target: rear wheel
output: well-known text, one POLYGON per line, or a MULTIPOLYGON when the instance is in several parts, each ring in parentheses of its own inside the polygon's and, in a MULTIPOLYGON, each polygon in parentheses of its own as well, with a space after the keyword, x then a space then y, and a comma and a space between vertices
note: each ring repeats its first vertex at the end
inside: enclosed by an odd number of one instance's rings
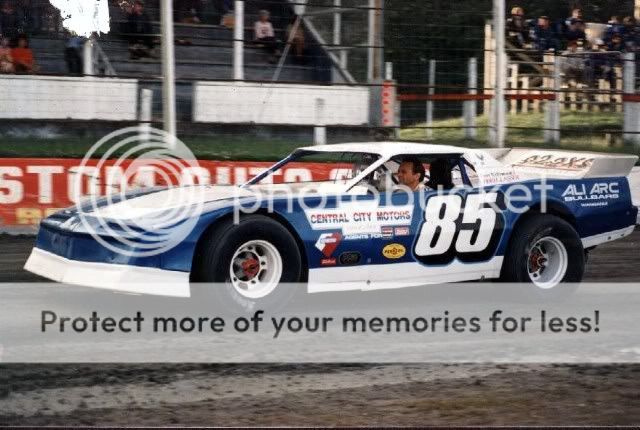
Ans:
POLYGON ((196 282, 203 283, 192 288, 194 295, 204 298, 222 311, 251 312, 258 310, 273 311, 284 307, 294 295, 302 274, 302 261, 295 239, 283 225, 272 219, 261 215, 253 215, 241 219, 238 225, 228 220, 209 232, 201 244, 197 265, 196 282))
POLYGON ((505 255, 501 277, 501 281, 519 283, 520 292, 529 298, 544 299, 558 298, 571 294, 582 279, 585 268, 585 253, 579 236, 573 227, 567 222, 557 216, 540 214, 530 216, 522 222, 512 234, 512 240, 505 255))

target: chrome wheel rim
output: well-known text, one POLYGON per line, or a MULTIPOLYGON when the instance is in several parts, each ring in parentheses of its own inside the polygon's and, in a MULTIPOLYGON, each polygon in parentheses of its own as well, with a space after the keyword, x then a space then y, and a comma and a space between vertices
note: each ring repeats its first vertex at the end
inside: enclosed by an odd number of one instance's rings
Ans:
POLYGON ((279 252, 271 243, 260 240, 254 240, 245 243, 236 250, 230 264, 229 273, 231 283, 236 292, 247 298, 254 299, 259 299, 267 296, 275 289, 282 275, 283 268, 282 259, 279 252))
POLYGON ((538 287, 542 289, 549 289, 553 288, 559 284, 565 276, 568 266, 568 256, 567 251, 563 243, 559 240, 553 237, 545 237, 538 240, 530 249, 527 260, 528 272, 530 280, 538 287))

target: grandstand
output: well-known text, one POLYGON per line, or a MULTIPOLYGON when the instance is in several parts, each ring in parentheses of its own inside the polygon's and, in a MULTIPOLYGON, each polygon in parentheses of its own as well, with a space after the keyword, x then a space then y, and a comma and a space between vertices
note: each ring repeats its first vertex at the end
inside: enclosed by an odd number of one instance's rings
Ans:
MULTIPOLYGON (((483 30, 481 22, 493 16, 482 4, 472 10, 462 10, 459 20, 474 17, 473 25, 454 24, 438 18, 438 10, 428 11, 431 21, 426 26, 414 6, 383 0, 339 0, 304 2, 289 0, 243 0, 243 23, 241 32, 234 32, 233 21, 222 19, 234 13, 217 8, 218 1, 206 1, 198 23, 176 17, 173 26, 176 100, 178 128, 182 137, 190 132, 207 138, 213 134, 243 136, 252 133, 270 138, 287 138, 292 131, 305 142, 329 130, 329 140, 362 140, 381 135, 402 137, 401 128, 424 127, 424 140, 433 140, 438 127, 434 120, 447 120, 465 113, 464 139, 475 140, 482 115, 491 117, 497 78, 494 22, 489 20, 483 30), (255 43, 253 25, 263 9, 270 10, 277 40, 286 40, 286 29, 298 15, 301 19, 305 50, 302 58, 288 54, 279 63, 263 44, 255 43), (463 49, 440 41, 453 35, 452 29, 474 31, 463 49), (389 34, 387 56, 397 62, 384 68, 385 33, 389 34), (433 81, 426 66, 437 63, 433 81), (238 74, 238 52, 243 60, 238 74), (299 12, 299 4, 305 4, 304 12, 299 12), (475 67, 464 70, 472 61, 475 67)), ((148 36, 156 41, 152 56, 131 57, 129 29, 121 1, 109 0, 111 32, 91 38, 85 45, 84 77, 70 74, 64 57, 69 35, 58 23, 56 30, 50 25, 32 34, 29 41, 38 67, 31 76, 1 75, 2 97, 0 129, 22 136, 41 135, 53 123, 57 134, 89 135, 96 137, 105 130, 138 123, 163 122, 163 64, 160 47, 161 31, 159 0, 146 0, 145 9, 150 21, 148 36)), ((508 65, 504 88, 510 114, 545 113, 545 122, 534 125, 541 132, 550 128, 549 106, 557 101, 559 111, 624 114, 633 119, 629 105, 639 82, 623 78, 635 72, 629 68, 625 73, 621 64, 631 64, 621 56, 613 80, 600 78, 590 87, 562 76, 555 80, 555 61, 564 54, 515 47, 507 42, 508 65)), ((588 23, 589 40, 599 38, 606 26, 601 23, 588 23)), ((634 127, 607 129, 607 133, 629 136, 634 127)), ((436 2, 433 7, 447 13, 449 7, 436 2)))
MULTIPOLYGON (((41 30, 30 38, 30 46, 37 64, 36 75, 26 76, 3 75, 1 79, 8 90, 8 99, 19 98, 23 101, 0 108, 0 116, 14 119, 1 127, 23 135, 33 132, 33 120, 42 120, 36 126, 46 128, 47 122, 69 120, 65 133, 85 133, 86 127, 95 128, 96 124, 78 124, 77 121, 161 121, 163 116, 161 100, 163 75, 160 44, 161 30, 159 11, 148 1, 145 10, 150 20, 151 36, 157 45, 150 57, 134 59, 130 54, 125 14, 116 1, 110 1, 111 32, 91 38, 84 46, 84 77, 70 77, 64 54, 69 33, 62 28, 41 30), (151 108, 143 106, 142 90, 151 90, 151 108), (90 108, 84 98, 91 94, 97 95, 90 108), (152 115, 143 117, 142 112, 149 109, 152 115), (134 101, 133 109, 122 107, 134 101), (87 76, 97 76, 98 80, 87 80, 87 76)), ((369 124, 369 89, 363 87, 357 90, 342 87, 326 87, 339 77, 331 63, 330 54, 315 31, 308 31, 307 25, 302 24, 306 49, 302 58, 286 55, 278 65, 270 53, 259 43, 254 42, 253 25, 263 8, 272 12, 276 38, 285 41, 287 25, 295 18, 294 6, 285 0, 265 1, 244 1, 243 90, 248 100, 261 98, 250 109, 252 115, 239 115, 247 109, 247 100, 226 99, 224 124, 238 124, 292 126, 319 123, 328 126, 360 126, 369 124), (343 97, 337 97, 343 107, 326 99, 328 91, 342 90, 342 94, 358 94, 353 105, 343 97), (268 100, 281 100, 285 92, 295 104, 286 109, 272 104, 268 100), (288 118, 273 119, 273 115, 264 115, 267 110, 286 112, 288 118), (264 85, 278 82, 265 92, 264 85)), ((214 11, 207 10, 201 23, 174 22, 176 95, 177 115, 181 130, 198 128, 196 122, 214 122, 205 118, 219 118, 216 105, 195 94, 199 88, 205 91, 205 83, 227 82, 226 86, 240 85, 234 75, 234 29, 220 24, 222 15, 214 11), (212 110, 208 115, 206 105, 212 110)))
MULTIPOLYGON (((174 23, 175 40, 186 40, 188 44, 175 46, 176 79, 184 80, 224 80, 233 78, 233 30, 221 25, 174 23)), ((99 44, 114 70, 116 75, 122 77, 147 78, 161 76, 161 59, 130 60, 129 56, 128 45, 122 28, 127 19, 118 5, 110 2, 110 10, 112 31, 108 34, 99 36, 99 44)), ((42 74, 67 74, 67 68, 63 54, 66 40, 63 32, 51 32, 34 36, 30 42, 42 74)), ((280 74, 280 81, 327 83, 330 79, 326 64, 326 56, 315 42, 310 41, 308 48, 309 65, 296 64, 290 57, 286 61, 280 74)), ((248 43, 244 49, 245 76, 246 80, 269 81, 274 75, 277 66, 269 63, 269 54, 260 47, 248 43)), ((247 9, 245 13, 245 40, 251 41, 253 37, 251 23, 257 19, 259 10, 264 6, 259 2, 247 2, 247 9)), ((148 11, 153 20, 153 35, 159 39, 161 34, 158 10, 152 9, 148 11)), ((277 28, 276 32, 281 41, 285 39, 284 28, 277 28)), ((211 22, 218 18, 213 14, 211 22)))

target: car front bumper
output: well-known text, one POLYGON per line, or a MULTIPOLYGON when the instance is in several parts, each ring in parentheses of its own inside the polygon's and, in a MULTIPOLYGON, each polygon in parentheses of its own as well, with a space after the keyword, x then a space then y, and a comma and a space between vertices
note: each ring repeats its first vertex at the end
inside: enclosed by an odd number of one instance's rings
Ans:
POLYGON ((24 269, 37 275, 62 283, 130 293, 180 297, 190 297, 189 273, 185 272, 165 270, 156 268, 72 260, 35 247, 25 265, 24 269))

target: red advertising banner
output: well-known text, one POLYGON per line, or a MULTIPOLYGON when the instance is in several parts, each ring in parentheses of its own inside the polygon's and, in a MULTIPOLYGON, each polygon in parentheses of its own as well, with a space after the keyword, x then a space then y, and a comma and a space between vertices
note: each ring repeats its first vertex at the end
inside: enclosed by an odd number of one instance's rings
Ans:
MULTIPOLYGON (((111 193, 118 193, 122 190, 171 184, 208 184, 225 185, 242 184, 261 173, 274 163, 266 162, 198 161, 199 167, 186 166, 178 172, 179 178, 141 162, 140 167, 130 161, 110 160, 92 160, 83 167, 81 159, 49 159, 5 158, 0 160, 0 226, 8 227, 37 225, 41 219, 62 208, 72 206, 80 197, 93 194, 104 195, 111 193)), ((291 163, 273 175, 273 183, 305 182, 326 180, 336 176, 336 164, 310 163, 291 163)))

